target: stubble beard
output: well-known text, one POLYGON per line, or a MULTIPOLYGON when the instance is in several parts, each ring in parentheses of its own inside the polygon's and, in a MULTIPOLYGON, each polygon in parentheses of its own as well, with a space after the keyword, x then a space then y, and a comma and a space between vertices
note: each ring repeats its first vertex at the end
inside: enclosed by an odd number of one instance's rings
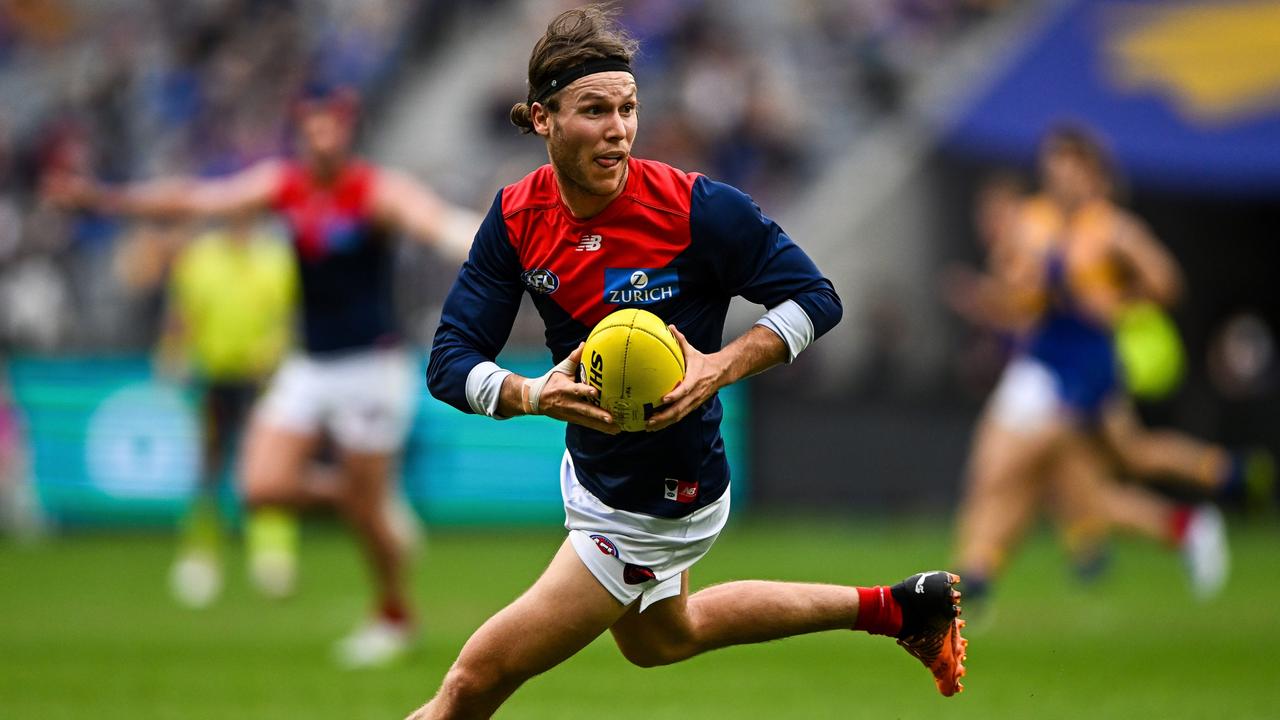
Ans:
MULTIPOLYGON (((576 190, 585 194, 598 197, 608 197, 616 193, 626 179, 628 167, 624 167, 618 182, 605 190, 597 190, 589 180, 591 169, 591 159, 581 163, 575 153, 565 147, 562 135, 553 129, 553 140, 548 148, 553 167, 561 178, 576 190)), ((623 163, 627 163, 630 158, 624 158, 623 163)))

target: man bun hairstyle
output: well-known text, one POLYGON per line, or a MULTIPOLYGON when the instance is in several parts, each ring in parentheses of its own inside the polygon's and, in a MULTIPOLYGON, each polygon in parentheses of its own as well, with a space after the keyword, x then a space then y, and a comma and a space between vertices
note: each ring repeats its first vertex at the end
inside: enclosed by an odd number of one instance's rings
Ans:
POLYGON ((543 92, 544 98, 534 97, 540 90, 544 90, 556 77, 577 66, 594 61, 611 61, 628 66, 638 49, 638 43, 617 22, 617 9, 610 3, 599 3, 565 11, 550 22, 545 33, 534 46, 528 65, 528 94, 526 101, 514 104, 510 112, 510 121, 525 134, 532 133, 531 107, 534 102, 541 102, 553 112, 560 108, 554 95, 562 88, 551 85, 550 93, 543 92))

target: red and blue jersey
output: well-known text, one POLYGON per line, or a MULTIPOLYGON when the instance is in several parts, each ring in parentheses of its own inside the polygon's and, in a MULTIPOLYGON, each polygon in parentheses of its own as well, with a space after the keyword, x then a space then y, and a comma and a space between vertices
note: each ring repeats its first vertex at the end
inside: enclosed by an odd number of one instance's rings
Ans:
POLYGON ((303 344, 309 354, 325 354, 356 350, 392 343, 396 340, 392 280, 392 249, 389 235, 372 217, 372 198, 377 176, 375 167, 355 160, 346 164, 334 180, 321 184, 301 164, 286 164, 273 204, 289 228, 298 261, 302 308, 303 344))
MULTIPOLYGON (((570 354, 604 316, 624 307, 641 307, 677 326, 693 346, 705 353, 719 351, 729 302, 735 295, 771 308, 791 299, 800 306, 813 324, 815 338, 836 325, 842 313, 835 289, 803 251, 743 193, 730 186, 656 162, 630 158, 625 190, 604 211, 588 219, 575 219, 561 201, 552 168, 546 165, 499 193, 476 236, 468 258, 446 300, 428 364, 428 385, 433 395, 465 412, 474 412, 466 396, 466 377, 479 363, 493 360, 506 343, 524 293, 529 294, 546 327, 546 343, 555 362, 570 354)), ((580 483, 610 507, 664 517, 681 517, 719 498, 729 485, 729 470, 719 429, 723 408, 715 396, 680 421, 662 431, 610 435, 572 424, 567 425, 566 442, 580 483), (687 490, 671 493, 669 485, 687 490)))

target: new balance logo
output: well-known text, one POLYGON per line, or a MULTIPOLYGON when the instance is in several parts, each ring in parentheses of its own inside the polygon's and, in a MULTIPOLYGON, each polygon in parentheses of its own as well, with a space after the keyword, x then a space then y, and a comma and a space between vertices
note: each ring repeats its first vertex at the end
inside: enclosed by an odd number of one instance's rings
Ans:
POLYGON ((682 481, 671 478, 667 478, 664 482, 664 499, 671 500, 682 503, 691 503, 696 501, 698 497, 698 481, 682 481))
POLYGON ((575 250, 579 252, 594 252, 601 249, 602 239, 602 235, 584 235, 577 243, 575 250))

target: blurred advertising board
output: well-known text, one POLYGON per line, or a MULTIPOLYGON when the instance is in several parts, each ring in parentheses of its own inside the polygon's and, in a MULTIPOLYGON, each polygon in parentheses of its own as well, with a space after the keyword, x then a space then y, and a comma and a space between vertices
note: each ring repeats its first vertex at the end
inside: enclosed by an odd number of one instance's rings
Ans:
MULTIPOLYGON (((64 526, 168 525, 180 516, 199 481, 199 435, 194 395, 185 388, 154 378, 148 358, 138 357, 83 358, 16 357, 8 362, 12 392, 26 424, 34 485, 42 508, 50 518, 64 526)), ((459 412, 427 395, 424 384, 402 464, 404 489, 412 505, 432 524, 551 523, 563 521, 558 475, 563 448, 564 424, 541 416, 500 422, 459 412)), ((741 509, 749 481, 748 420, 744 386, 733 386, 720 393, 725 406, 724 437, 734 473, 734 504, 741 509)), ((500 363, 522 374, 538 375, 548 362, 540 353, 501 357, 500 363)), ((228 506, 234 508, 234 489, 223 483, 228 506)))

